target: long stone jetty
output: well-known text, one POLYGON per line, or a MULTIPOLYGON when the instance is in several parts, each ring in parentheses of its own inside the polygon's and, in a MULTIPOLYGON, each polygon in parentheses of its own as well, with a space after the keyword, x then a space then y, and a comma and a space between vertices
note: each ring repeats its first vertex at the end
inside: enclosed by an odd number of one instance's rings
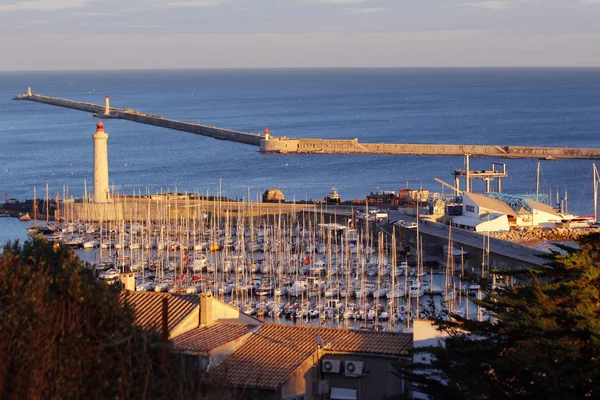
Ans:
POLYGON ((272 138, 261 141, 261 152, 286 154, 287 153, 314 154, 370 154, 393 155, 418 155, 441 156, 463 156, 467 154, 476 157, 521 158, 559 159, 600 159, 600 148, 539 147, 533 146, 501 146, 457 144, 411 144, 359 143, 358 139, 347 140, 299 139, 294 139, 283 137, 272 138))
POLYGON ((467 154, 477 157, 519 158, 560 159, 600 159, 600 148, 583 148, 487 145, 449 144, 414 144, 360 143, 358 139, 342 140, 330 140, 315 138, 288 138, 284 136, 277 137, 268 135, 263 136, 257 133, 243 132, 165 118, 161 116, 128 109, 110 107, 107 98, 105 106, 89 103, 33 94, 28 89, 28 93, 16 96, 14 100, 28 100, 92 113, 99 118, 117 118, 176 130, 189 132, 222 140, 232 141, 261 147, 260 151, 264 153, 287 154, 370 154, 393 155, 463 156, 467 154))
POLYGON ((250 145, 259 146, 262 139, 262 135, 255 133, 243 132, 188 122, 164 118, 164 117, 134 110, 102 106, 97 104, 70 100, 28 93, 16 96, 14 100, 28 100, 92 113, 99 118, 111 118, 122 119, 171 129, 181 131, 189 132, 222 140, 232 141, 250 145))

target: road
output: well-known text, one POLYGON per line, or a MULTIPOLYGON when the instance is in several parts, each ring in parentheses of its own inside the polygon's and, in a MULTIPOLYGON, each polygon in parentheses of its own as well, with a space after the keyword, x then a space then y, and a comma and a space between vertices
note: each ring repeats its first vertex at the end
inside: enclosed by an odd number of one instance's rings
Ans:
MULTIPOLYGON (((542 266, 549 261, 540 257, 543 253, 533 248, 516 243, 489 237, 489 245, 490 254, 497 254, 536 266, 542 266)), ((468 246, 479 249, 483 252, 484 242, 484 238, 483 234, 452 227, 452 239, 456 248, 460 245, 468 246)), ((425 216, 420 218, 419 228, 420 232, 424 234, 440 238, 444 241, 448 239, 450 226, 432 221, 425 216)), ((388 210, 388 221, 403 220, 409 222, 417 222, 416 217, 407 215, 394 210, 388 210)), ((351 215, 351 207, 343 206, 336 207, 328 206, 328 212, 334 211, 339 215, 351 215)), ((394 225, 389 223, 378 225, 390 236, 394 225)), ((399 227, 398 229, 406 230, 406 228, 399 227)))

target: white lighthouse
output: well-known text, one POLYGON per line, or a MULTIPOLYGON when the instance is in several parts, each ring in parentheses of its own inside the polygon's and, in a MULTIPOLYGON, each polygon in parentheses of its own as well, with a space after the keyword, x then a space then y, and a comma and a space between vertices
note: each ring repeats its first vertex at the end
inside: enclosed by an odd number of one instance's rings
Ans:
POLYGON ((105 100, 105 107, 104 114, 106 115, 110 115, 110 102, 109 97, 110 96, 106 95, 105 100))
POLYGON ((110 201, 109 191, 108 170, 108 158, 107 143, 108 135, 104 131, 104 126, 102 122, 98 122, 96 132, 92 135, 94 142, 94 166, 93 203, 105 203, 110 201))

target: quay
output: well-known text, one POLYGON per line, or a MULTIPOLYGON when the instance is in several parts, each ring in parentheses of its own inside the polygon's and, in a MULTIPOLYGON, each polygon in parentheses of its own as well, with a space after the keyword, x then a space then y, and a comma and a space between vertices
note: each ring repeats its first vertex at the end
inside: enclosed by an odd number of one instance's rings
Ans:
MULTIPOLYGON (((481 266, 485 265, 487 270, 508 271, 542 267, 548 263, 547 259, 543 257, 542 252, 534 248, 508 241, 486 236, 475 232, 459 229, 452 230, 451 239, 455 249, 466 252, 465 262, 467 274, 481 274, 481 266), (489 246, 483 242, 489 242, 489 246)), ((424 254, 439 255, 445 260, 447 256, 443 251, 444 246, 449 243, 449 226, 444 224, 425 219, 420 222, 421 241, 424 254)), ((390 224, 384 224, 379 227, 388 237, 392 237, 392 231, 396 231, 396 237, 412 247, 416 247, 416 229, 401 228, 390 224)))
MULTIPOLYGON (((201 219, 201 215, 208 214, 214 215, 219 219, 235 218, 239 215, 250 216, 256 216, 294 214, 298 212, 315 210, 315 205, 282 203, 254 203, 239 201, 226 201, 195 199, 160 196, 149 197, 114 197, 111 202, 96 204, 89 202, 66 200, 61 202, 60 218, 67 221, 80 220, 92 222, 103 221, 107 222, 126 221, 143 221, 147 220, 156 221, 171 221, 201 219)), ((49 219, 56 219, 54 215, 49 219)))
POLYGON ((33 94, 30 88, 26 94, 17 95, 13 100, 28 100, 92 113, 99 118, 115 118, 182 131, 189 132, 221 140, 226 140, 260 147, 261 153, 284 154, 369 154, 392 155, 463 156, 467 154, 477 157, 518 158, 559 159, 600 159, 600 148, 539 147, 535 146, 508 146, 453 144, 418 144, 402 143, 398 144, 378 143, 360 143, 358 138, 346 140, 330 140, 315 138, 293 138, 271 136, 267 129, 264 136, 258 133, 244 132, 170 119, 130 109, 110 107, 108 96, 104 105, 33 94))
POLYGON ((328 140, 311 138, 293 139, 282 137, 271 138, 262 141, 260 151, 264 153, 277 153, 284 154, 288 153, 309 154, 368 154, 391 155, 416 155, 439 156, 463 156, 467 154, 476 157, 521 158, 556 159, 600 159, 600 148, 539 147, 535 146, 505 146, 454 144, 414 144, 360 143, 357 138, 350 140, 328 140))

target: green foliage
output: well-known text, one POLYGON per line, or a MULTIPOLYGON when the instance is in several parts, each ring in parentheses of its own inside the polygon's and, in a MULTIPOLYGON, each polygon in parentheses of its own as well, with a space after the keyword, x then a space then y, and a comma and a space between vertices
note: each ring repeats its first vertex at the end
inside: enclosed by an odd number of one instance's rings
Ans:
POLYGON ((592 234, 579 240, 580 250, 570 249, 566 255, 553 254, 546 268, 529 272, 525 285, 488 290, 489 298, 478 303, 491 312, 492 318, 487 321, 473 321, 454 316, 450 319, 434 318, 436 326, 450 335, 446 342, 446 348, 432 347, 422 349, 434 355, 432 364, 415 364, 398 367, 415 385, 435 399, 523 399, 528 398, 559 399, 600 398, 600 392, 600 250, 600 234, 592 234))
POLYGON ((183 359, 169 352, 168 345, 161 342, 158 332, 143 331, 133 326, 132 311, 118 301, 119 285, 108 285, 98 280, 95 271, 78 259, 71 250, 64 246, 55 246, 41 239, 33 238, 21 245, 17 242, 6 244, 0 257, 0 399, 45 398, 49 399, 136 398, 201 398, 211 389, 204 382, 197 369, 186 369, 183 359))

